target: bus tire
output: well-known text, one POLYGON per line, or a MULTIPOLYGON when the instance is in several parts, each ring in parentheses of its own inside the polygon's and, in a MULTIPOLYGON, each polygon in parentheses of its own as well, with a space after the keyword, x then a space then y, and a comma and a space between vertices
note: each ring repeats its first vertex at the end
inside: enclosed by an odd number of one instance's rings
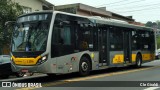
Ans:
POLYGON ((16 77, 22 77, 26 74, 23 72, 17 72, 15 73, 16 77))
POLYGON ((91 69, 91 63, 90 63, 88 58, 84 56, 80 59, 79 68, 79 73, 81 76, 85 76, 89 74, 91 69))
POLYGON ((33 71, 32 73, 29 73, 29 76, 33 76, 34 75, 33 71))
POLYGON ((140 54, 137 54, 136 59, 136 67, 141 67, 142 65, 142 58, 140 54))

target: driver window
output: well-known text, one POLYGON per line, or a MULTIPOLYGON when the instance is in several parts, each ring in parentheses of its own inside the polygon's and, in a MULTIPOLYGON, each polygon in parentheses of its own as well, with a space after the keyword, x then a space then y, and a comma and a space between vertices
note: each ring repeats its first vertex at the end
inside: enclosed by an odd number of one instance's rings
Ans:
POLYGON ((52 41, 53 39, 52 43, 56 44, 67 45, 71 45, 71 28, 69 26, 65 26, 62 28, 58 27, 54 27, 53 36, 53 38, 52 41))

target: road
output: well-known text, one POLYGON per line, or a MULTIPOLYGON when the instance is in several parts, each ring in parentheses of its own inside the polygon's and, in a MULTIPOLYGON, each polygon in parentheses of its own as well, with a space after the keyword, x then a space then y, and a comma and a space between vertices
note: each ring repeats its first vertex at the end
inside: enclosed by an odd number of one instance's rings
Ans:
MULTIPOLYGON (((16 78, 6 79, 0 80, 0 82, 9 81, 17 83, 41 83, 42 85, 42 87, 34 88, 14 88, 16 90, 51 90, 49 89, 56 90, 80 90, 160 90, 160 85, 157 88, 156 84, 160 82, 160 60, 156 60, 154 61, 149 63, 143 64, 141 68, 126 67, 120 68, 112 68, 104 70, 96 71, 90 72, 92 73, 88 76, 84 77, 77 76, 79 75, 76 73, 63 75, 59 75, 55 77, 51 78, 48 77, 44 74, 39 75, 35 76, 20 78, 16 78), (153 87, 150 85, 155 85, 155 87, 153 87)), ((7 90, 13 90, 13 88, 2 88, 2 89, 7 90)))

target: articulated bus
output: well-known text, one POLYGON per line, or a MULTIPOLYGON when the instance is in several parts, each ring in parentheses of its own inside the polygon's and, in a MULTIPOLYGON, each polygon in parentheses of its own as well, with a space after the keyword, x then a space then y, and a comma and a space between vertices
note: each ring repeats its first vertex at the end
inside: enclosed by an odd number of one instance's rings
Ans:
POLYGON ((65 74, 69 73, 78 72, 82 75, 88 75, 90 71, 94 70, 98 70, 105 69, 112 67, 120 67, 132 65, 135 66, 140 67, 142 63, 153 61, 155 58, 155 35, 153 29, 141 26, 132 25, 127 23, 123 23, 101 18, 84 16, 67 13, 58 11, 41 11, 35 12, 19 16, 15 24, 12 36, 11 43, 11 53, 12 71, 17 72, 21 71, 23 72, 44 73, 51 76, 58 74, 65 74))

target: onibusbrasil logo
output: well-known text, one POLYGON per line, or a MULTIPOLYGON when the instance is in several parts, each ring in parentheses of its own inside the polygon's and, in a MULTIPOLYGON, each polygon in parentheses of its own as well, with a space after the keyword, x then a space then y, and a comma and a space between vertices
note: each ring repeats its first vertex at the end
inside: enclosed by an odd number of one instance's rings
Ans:
POLYGON ((2 87, 42 87, 42 84, 40 83, 22 83, 8 82, 2 82, 2 87))

